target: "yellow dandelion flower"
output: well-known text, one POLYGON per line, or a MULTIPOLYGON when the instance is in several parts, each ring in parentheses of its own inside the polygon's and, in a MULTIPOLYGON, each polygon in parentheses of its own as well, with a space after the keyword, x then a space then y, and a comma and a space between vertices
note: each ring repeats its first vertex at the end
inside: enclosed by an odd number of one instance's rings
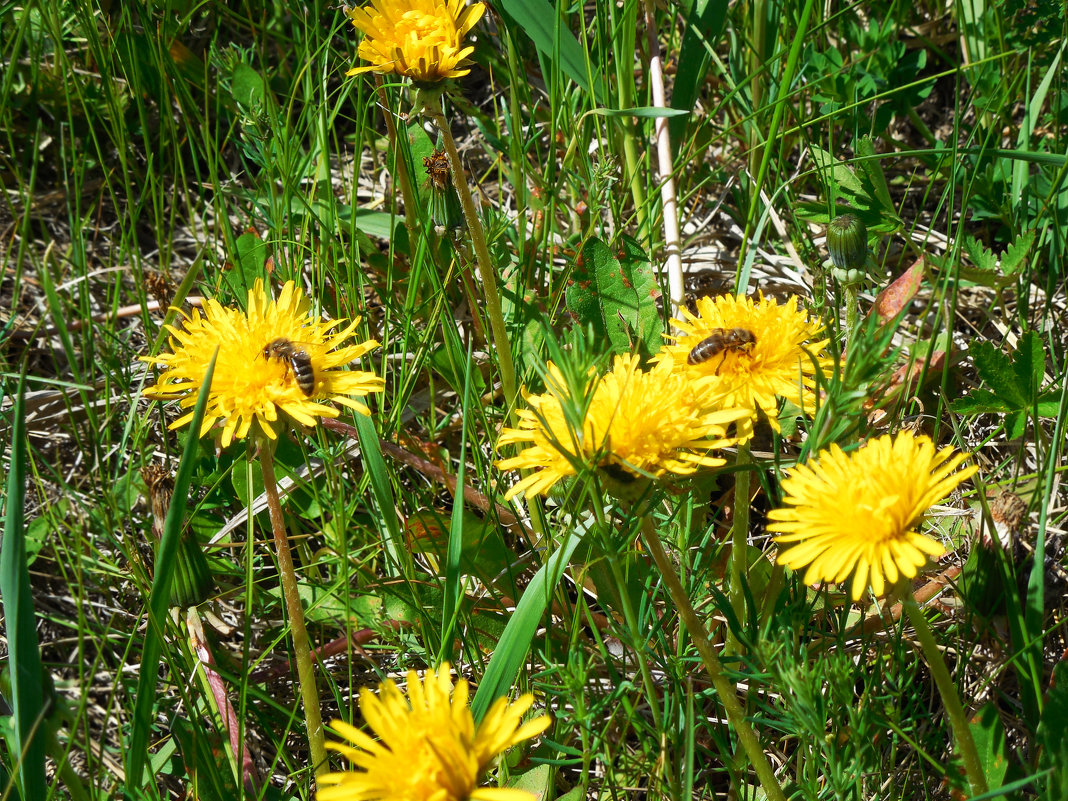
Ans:
POLYGON ((748 415, 745 409, 710 411, 706 395, 683 376, 672 370, 671 362, 662 361, 647 372, 640 371, 638 356, 616 356, 612 370, 596 381, 581 430, 575 430, 564 411, 564 403, 575 403, 557 366, 549 364, 546 393, 524 396, 531 408, 519 410, 519 428, 503 430, 497 445, 530 444, 516 456, 497 462, 501 470, 526 469, 535 470, 510 489, 505 498, 543 494, 564 477, 574 475, 583 463, 635 475, 691 474, 701 467, 721 467, 726 461, 708 452, 737 443, 725 434, 727 425, 748 415))
POLYGON ((814 341, 821 330, 820 323, 810 320, 793 296, 784 306, 762 296, 758 299, 726 295, 714 298, 704 297, 697 301, 697 316, 683 308, 683 319, 671 321, 682 333, 660 351, 659 358, 671 361, 679 371, 708 389, 717 408, 745 407, 751 410, 751 419, 743 427, 743 434, 749 434, 758 409, 766 415, 772 426, 778 430, 778 398, 783 398, 810 414, 814 410, 815 374, 828 370, 832 361, 821 353, 829 340, 814 341))
POLYGON ((552 722, 546 714, 522 724, 522 717, 534 701, 529 693, 510 703, 503 696, 493 704, 476 730, 468 701, 468 683, 462 679, 453 686, 448 663, 443 663, 436 672, 428 669, 422 682, 415 671, 409 671, 407 699, 390 679, 382 684, 377 695, 366 688, 360 691, 359 708, 378 740, 350 725, 336 719, 330 725, 355 746, 339 743, 327 743, 327 748, 342 753, 359 771, 329 773, 319 777, 318 801, 533 801, 535 795, 521 790, 477 786, 480 778, 499 755, 516 744, 541 734, 552 722))
POLYGON ((464 38, 484 14, 487 6, 479 1, 467 7, 464 0, 371 0, 369 6, 351 8, 348 13, 355 28, 365 35, 358 48, 358 57, 371 63, 347 71, 349 76, 369 71, 406 76, 419 83, 432 83, 470 73, 468 56, 474 51, 474 46, 463 46, 464 38))
POLYGON ((943 554, 944 546, 917 530, 925 512, 978 470, 973 465, 954 472, 968 456, 948 447, 937 451, 930 438, 903 431, 894 436, 885 435, 848 454, 834 444, 810 461, 792 468, 782 483, 786 507, 770 511, 770 531, 783 533, 775 539, 781 543, 797 543, 781 554, 778 561, 795 570, 808 565, 803 581, 810 584, 820 581, 841 583, 852 573, 852 599, 858 600, 868 585, 878 597, 901 576, 912 579, 928 559, 943 554))
MULTIPOLYGON (((169 326, 172 352, 142 359, 164 368, 156 384, 144 390, 147 396, 163 400, 178 399, 182 408, 193 409, 207 368, 217 346, 219 351, 200 437, 219 424, 222 446, 247 436, 254 421, 268 438, 275 439, 280 422, 279 411, 300 425, 315 426, 317 418, 338 417, 338 411, 331 403, 340 403, 368 415, 367 405, 350 397, 383 391, 383 380, 371 372, 338 370, 379 345, 373 339, 354 345, 343 345, 357 328, 358 318, 338 330, 344 320, 323 321, 310 315, 310 301, 292 281, 285 284, 276 300, 270 299, 259 279, 248 293, 247 311, 224 307, 212 298, 205 301, 202 313, 195 308, 180 326, 169 326)), ((169 426, 175 429, 191 421, 193 414, 191 410, 169 426)))

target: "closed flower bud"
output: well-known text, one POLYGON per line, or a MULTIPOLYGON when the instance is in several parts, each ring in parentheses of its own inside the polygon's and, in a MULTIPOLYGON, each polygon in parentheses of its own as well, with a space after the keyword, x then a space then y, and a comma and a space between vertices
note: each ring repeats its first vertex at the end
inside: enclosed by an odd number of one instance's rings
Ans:
POLYGON ((860 283, 865 279, 867 272, 866 268, 869 258, 866 226, 855 214, 844 214, 834 219, 827 227, 827 245, 834 277, 842 283, 860 283))

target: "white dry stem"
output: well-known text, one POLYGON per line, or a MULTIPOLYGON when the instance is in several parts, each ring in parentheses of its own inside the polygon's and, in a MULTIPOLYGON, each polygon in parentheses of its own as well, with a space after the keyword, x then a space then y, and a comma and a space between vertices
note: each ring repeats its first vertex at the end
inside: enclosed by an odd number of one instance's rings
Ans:
MULTIPOLYGON (((684 288, 675 186, 673 176, 673 164, 667 117, 655 118, 654 137, 657 148, 657 162, 662 201, 665 250, 665 267, 668 273, 670 298, 673 314, 677 314, 684 298, 684 288)), ((645 20, 649 51, 649 79, 652 91, 653 107, 666 109, 662 63, 653 12, 652 0, 645 0, 644 7, 645 20)))

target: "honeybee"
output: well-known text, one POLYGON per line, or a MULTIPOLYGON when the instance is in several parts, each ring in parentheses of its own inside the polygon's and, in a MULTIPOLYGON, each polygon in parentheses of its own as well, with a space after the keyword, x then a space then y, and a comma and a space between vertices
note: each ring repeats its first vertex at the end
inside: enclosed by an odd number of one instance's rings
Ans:
POLYGON ((291 371, 298 387, 306 396, 310 396, 314 390, 315 382, 314 368, 311 357, 305 348, 284 337, 279 337, 266 345, 262 352, 265 359, 278 358, 286 365, 287 373, 291 371))
POLYGON ((732 351, 736 353, 749 353, 756 344, 756 336, 749 330, 741 327, 729 329, 721 328, 713 329, 708 337, 699 342, 690 352, 687 358, 688 364, 693 365, 701 364, 718 355, 723 354, 714 374, 718 375, 728 352, 732 351))

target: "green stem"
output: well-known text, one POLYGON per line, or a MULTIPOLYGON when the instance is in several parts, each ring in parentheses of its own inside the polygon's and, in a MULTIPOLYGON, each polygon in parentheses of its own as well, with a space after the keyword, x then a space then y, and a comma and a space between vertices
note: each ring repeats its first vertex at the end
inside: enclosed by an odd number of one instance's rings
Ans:
POLYGON ((513 405, 516 398, 515 373, 511 347, 503 315, 495 270, 492 263, 485 236, 473 198, 463 170, 459 154, 448 123, 441 108, 429 102, 424 106, 427 113, 441 132, 445 149, 449 159, 453 181, 462 206, 476 259, 476 263, 485 293, 485 306, 490 325, 494 348, 498 356, 503 390, 510 420, 514 414, 513 405))
MULTIPOLYGON (((793 108, 791 87, 798 68, 803 47, 809 36, 808 27, 817 0, 805 0, 799 21, 794 29, 793 39, 780 80, 771 122, 767 129, 764 141, 768 143, 778 142, 779 132, 786 111, 793 108)), ((760 202, 760 194, 768 173, 771 157, 776 148, 771 146, 765 146, 762 151, 760 167, 750 194, 750 200, 744 234, 738 259, 739 271, 746 262, 757 217, 762 210, 760 202)))
POLYGON ((844 340, 847 345, 854 335, 859 315, 859 284, 855 283, 845 283, 844 289, 846 304, 846 330, 844 340))
POLYGON ((398 135, 391 111, 389 100, 381 74, 375 73, 374 78, 390 145, 395 158, 395 172, 399 181, 404 207, 404 221, 409 237, 409 249, 412 256, 416 253, 418 230, 417 222, 418 209, 406 159, 398 146, 398 135))
POLYGON ((726 677, 704 625, 690 603, 688 595, 674 571, 653 524, 651 517, 647 513, 643 518, 642 529, 643 539, 650 555, 656 565, 678 614, 693 641, 720 699, 730 723, 733 727, 769 801, 787 801, 782 789, 777 781, 755 732, 747 721, 735 687, 726 677))
POLYGON ((962 758, 973 797, 987 792, 987 784, 969 724, 943 656, 938 646, 929 623, 909 589, 904 595, 903 604, 916 633, 946 710, 957 747, 962 758))
POLYGON ((282 588, 288 615, 301 695, 304 707, 311 761, 317 776, 329 770, 319 699, 310 647, 295 569, 282 513, 273 463, 273 443, 263 442, 259 450, 260 460, 266 498, 274 537, 282 588))
MULTIPOLYGON (((625 624, 630 631, 631 641, 639 667, 653 724, 659 731, 661 728, 661 718, 656 684, 652 676, 645 650, 645 637, 639 626, 626 581, 620 568, 617 555, 609 542, 605 542, 604 547, 613 582, 617 590, 625 624)), ((602 532, 607 530, 601 527, 602 532)))
POLYGON ((748 135, 749 143, 749 173, 754 176, 759 173, 765 147, 771 147, 770 142, 761 138, 763 116, 760 112, 764 94, 764 83, 768 76, 764 73, 767 18, 766 0, 754 0, 750 7, 751 25, 750 29, 749 72, 750 76, 751 110, 748 135))
MULTIPOLYGON (((732 547, 729 565, 729 595, 731 607, 740 627, 744 625, 746 610, 746 602, 743 590, 743 580, 744 570, 747 566, 749 515, 749 502, 751 473, 747 466, 752 462, 748 443, 743 443, 739 448, 736 465, 739 469, 735 474, 734 505, 732 527, 732 547)), ((734 653, 741 649, 733 633, 728 629, 725 653, 734 653)))

